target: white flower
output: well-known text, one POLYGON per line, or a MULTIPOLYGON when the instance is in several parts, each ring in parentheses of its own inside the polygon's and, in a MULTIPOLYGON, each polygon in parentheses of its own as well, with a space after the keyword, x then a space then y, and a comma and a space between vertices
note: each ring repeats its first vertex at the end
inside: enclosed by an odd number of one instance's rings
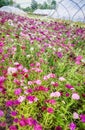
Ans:
POLYGON ((17 72, 17 68, 13 67, 9 67, 7 71, 8 74, 12 74, 17 72))
POLYGON ((30 51, 33 51, 35 49, 32 47, 31 46, 30 51))
POLYGON ((85 63, 85 59, 80 60, 84 63, 85 63))

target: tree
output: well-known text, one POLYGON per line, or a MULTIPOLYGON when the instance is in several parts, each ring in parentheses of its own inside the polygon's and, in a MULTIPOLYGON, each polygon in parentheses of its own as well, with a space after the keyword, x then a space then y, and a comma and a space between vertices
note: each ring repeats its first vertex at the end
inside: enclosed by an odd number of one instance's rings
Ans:
POLYGON ((38 7, 38 5, 36 1, 34 0, 32 0, 31 7, 33 11, 37 9, 38 7))
POLYGON ((0 7, 9 5, 13 5, 13 0, 0 0, 0 7))
POLYGON ((51 5, 51 9, 56 9, 57 4, 56 1, 57 0, 52 0, 51 5))

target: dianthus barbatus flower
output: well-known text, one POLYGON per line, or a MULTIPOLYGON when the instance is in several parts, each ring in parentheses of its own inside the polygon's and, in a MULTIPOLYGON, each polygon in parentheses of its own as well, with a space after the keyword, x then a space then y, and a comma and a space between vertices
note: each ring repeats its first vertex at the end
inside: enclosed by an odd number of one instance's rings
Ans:
POLYGON ((0 76, 0 84, 1 84, 5 81, 5 77, 4 76, 0 76))
POLYGON ((1 109, 0 112, 0 117, 4 116, 4 113, 1 109))
POLYGON ((69 126, 70 130, 75 130, 76 128, 76 124, 72 122, 71 122, 69 126))
POLYGON ((7 71, 8 74, 12 74, 17 72, 17 68, 13 67, 9 67, 7 71))
POLYGON ((18 130, 16 126, 15 125, 11 125, 9 128, 9 130, 18 130))
POLYGON ((84 124, 85 122, 85 114, 81 114, 80 117, 81 120, 84 124))
POLYGON ((77 100, 81 99, 80 98, 80 97, 77 93, 73 93, 72 95, 72 99, 77 100))

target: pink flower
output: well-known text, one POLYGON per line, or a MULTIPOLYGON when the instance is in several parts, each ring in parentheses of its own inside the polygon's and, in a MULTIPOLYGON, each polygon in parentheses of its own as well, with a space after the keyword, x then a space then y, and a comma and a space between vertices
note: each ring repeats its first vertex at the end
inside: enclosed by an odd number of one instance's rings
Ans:
POLYGON ((17 72, 17 68, 13 67, 9 67, 7 71, 8 74, 12 74, 17 72))
POLYGON ((24 101, 26 97, 24 96, 20 96, 18 99, 19 102, 23 102, 24 101))
POLYGON ((46 76, 43 77, 44 80, 48 80, 48 77, 46 76))
POLYGON ((29 71, 25 68, 23 68, 23 72, 26 73, 29 71))
POLYGON ((76 123, 75 125, 72 121, 72 124, 71 122, 69 126, 70 130, 75 130, 76 128, 76 123))
POLYGON ((52 80, 51 84, 55 87, 58 87, 60 85, 56 82, 53 82, 52 80))
POLYGON ((49 113, 53 113, 54 112, 53 108, 49 107, 47 109, 48 114, 49 113))
POLYGON ((36 64, 36 67, 40 67, 40 63, 38 61, 36 64))
POLYGON ((52 73, 51 73, 46 76, 49 78, 55 78, 56 75, 52 73))
POLYGON ((49 103, 51 104, 54 105, 56 104, 56 100, 52 99, 45 101, 49 103))
POLYGON ((0 117, 3 117, 4 115, 4 113, 1 109, 0 111, 0 117))
POLYGON ((2 127, 6 127, 6 122, 0 122, 0 126, 2 127))
POLYGON ((81 56, 77 56, 75 62, 75 63, 79 65, 80 64, 83 57, 81 56))
POLYGON ((22 89, 21 88, 17 88, 16 90, 15 88, 14 94, 16 95, 20 95, 22 91, 22 89))
POLYGON ((59 77, 60 82, 61 81, 65 81, 66 79, 63 77, 59 77))
POLYGON ((73 115, 73 119, 78 119, 79 117, 78 113, 74 112, 73 115))
POLYGON ((3 47, 4 45, 4 43, 2 42, 0 42, 0 47, 3 47))
POLYGON ((81 99, 80 98, 80 97, 77 93, 73 93, 72 95, 72 99, 77 100, 81 99))
POLYGON ((33 82, 37 84, 37 85, 41 85, 41 80, 37 80, 33 82))
POLYGON ((28 85, 32 85, 33 83, 33 81, 28 81, 28 85))
POLYGON ((50 95, 50 97, 60 97, 61 95, 61 93, 59 92, 52 92, 50 95))
POLYGON ((80 55, 76 57, 76 61, 80 61, 83 57, 80 55))

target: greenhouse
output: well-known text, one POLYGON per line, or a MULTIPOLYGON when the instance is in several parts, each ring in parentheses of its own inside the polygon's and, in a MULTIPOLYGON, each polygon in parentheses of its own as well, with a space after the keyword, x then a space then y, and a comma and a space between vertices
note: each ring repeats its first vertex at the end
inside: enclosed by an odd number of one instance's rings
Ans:
POLYGON ((85 22, 85 1, 83 0, 63 0, 59 2, 58 3, 58 7, 55 8, 57 9, 53 12, 54 13, 50 15, 49 13, 49 16, 52 16, 54 18, 58 18, 70 20, 76 21, 80 21, 85 22))

